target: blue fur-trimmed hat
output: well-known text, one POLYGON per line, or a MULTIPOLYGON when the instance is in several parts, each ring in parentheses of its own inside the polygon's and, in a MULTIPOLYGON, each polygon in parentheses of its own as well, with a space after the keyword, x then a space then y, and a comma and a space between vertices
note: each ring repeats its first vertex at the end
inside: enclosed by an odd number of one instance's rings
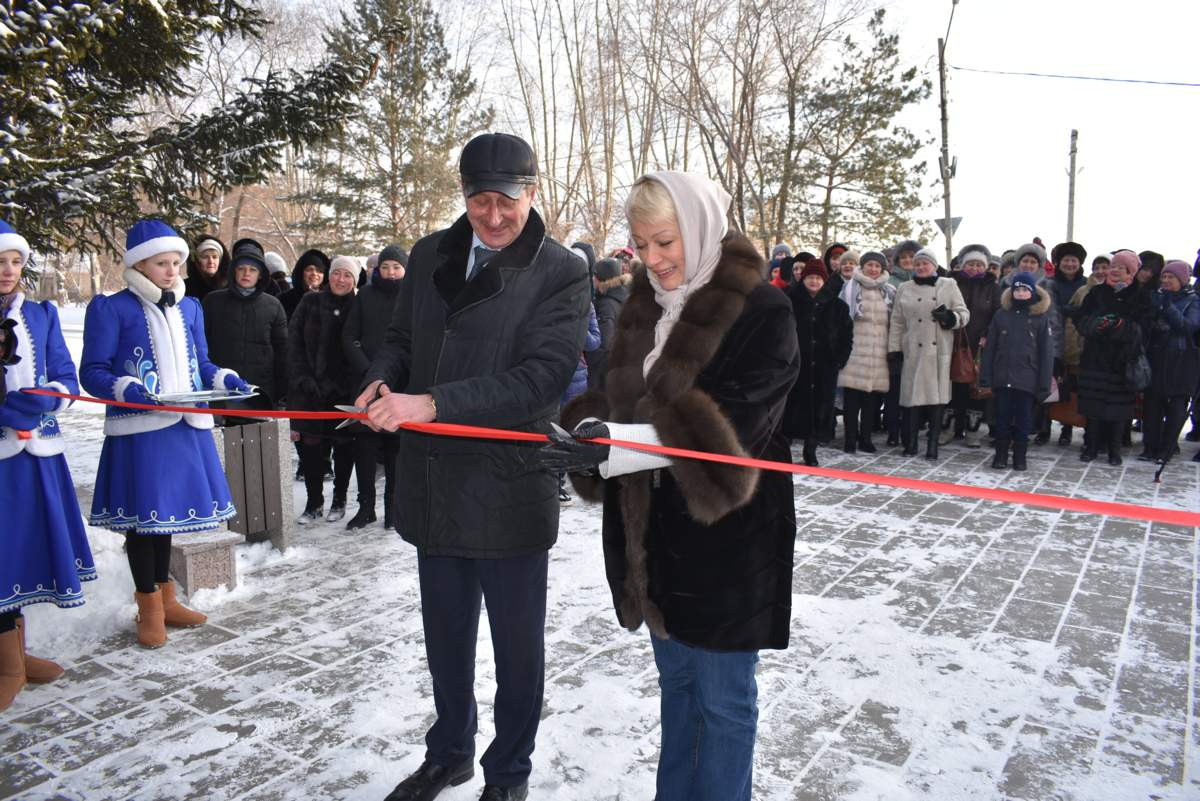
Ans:
POLYGON ((189 253, 188 244, 175 230, 161 220, 145 219, 137 222, 129 229, 126 239, 126 251, 123 258, 124 266, 130 267, 139 262, 165 252, 178 252, 182 260, 186 260, 189 253))
POLYGON ((28 262, 30 254, 30 249, 27 240, 22 236, 9 224, 3 220, 0 220, 0 252, 11 250, 15 250, 21 253, 23 262, 28 262))

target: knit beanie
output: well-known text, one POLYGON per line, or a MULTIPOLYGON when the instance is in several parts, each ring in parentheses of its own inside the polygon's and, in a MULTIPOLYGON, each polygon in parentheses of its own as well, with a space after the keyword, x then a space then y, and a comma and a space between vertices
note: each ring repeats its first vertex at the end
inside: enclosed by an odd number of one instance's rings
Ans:
POLYGON ((194 251, 197 255, 209 251, 213 251, 221 255, 225 252, 221 242, 214 238, 206 238, 199 241, 195 246, 194 251))
POLYGON ((1140 260, 1134 252, 1129 250, 1120 250, 1113 253, 1110 264, 1115 265, 1119 265, 1125 268, 1132 277, 1140 268, 1141 264, 1140 260))
POLYGON ((1163 274, 1169 273, 1175 276, 1180 282, 1183 287, 1188 286, 1190 278, 1190 266, 1185 262, 1181 260, 1171 260, 1166 263, 1162 269, 1163 274))
POLYGON ((859 260, 860 267, 870 261, 875 261, 879 263, 882 268, 886 270, 888 267, 888 261, 886 257, 883 253, 875 251, 864 252, 859 260))
POLYGON ((11 225, 0 219, 0 252, 15 250, 21 253, 23 263, 27 263, 29 259, 30 249, 27 240, 14 229, 11 225))
POLYGON ((334 270, 343 269, 350 272, 356 285, 360 279, 362 272, 362 267, 356 258, 344 255, 334 256, 329 271, 330 275, 334 270))
POLYGON ((154 219, 145 219, 137 222, 127 232, 125 253, 123 258, 124 266, 130 267, 139 262, 165 252, 177 252, 182 260, 186 260, 189 253, 187 242, 172 228, 163 221, 154 219))
POLYGON ((1036 292, 1036 287, 1037 281, 1033 274, 1029 272, 1023 271, 1014 275, 1011 284, 1013 290, 1020 288, 1026 288, 1032 293, 1036 292))
POLYGON ((929 248, 920 248, 914 255, 913 259, 914 267, 917 261, 922 260, 926 260, 932 263, 936 267, 934 268, 940 267, 936 254, 929 248))
POLYGON ((789 257, 792 255, 792 251, 790 247, 787 243, 779 243, 771 250, 771 261, 781 257, 789 257))
POLYGON ((858 252, 851 250, 847 250, 838 257, 837 262, 840 265, 850 262, 856 263, 860 263, 861 260, 858 252))
POLYGON ((806 262, 800 277, 801 281, 811 275, 817 275, 824 280, 828 281, 828 271, 823 260, 815 258, 811 258, 806 262))
POLYGON ((381 250, 378 257, 378 264, 388 260, 399 262, 402 266, 407 267, 408 255, 399 245, 391 244, 381 250))
POLYGON ((287 268, 286 263, 281 254, 272 251, 266 253, 264 258, 269 274, 273 275, 280 272, 287 274, 287 268))

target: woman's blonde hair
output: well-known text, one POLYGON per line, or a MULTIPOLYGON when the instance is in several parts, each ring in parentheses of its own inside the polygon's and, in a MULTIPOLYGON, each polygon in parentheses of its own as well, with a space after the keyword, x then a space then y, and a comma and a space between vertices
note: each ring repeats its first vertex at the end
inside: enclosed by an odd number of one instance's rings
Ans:
POLYGON ((625 203, 625 211, 628 222, 632 223, 636 220, 644 223, 661 222, 677 223, 677 212, 670 194, 664 185, 651 177, 645 176, 635 182, 625 203))

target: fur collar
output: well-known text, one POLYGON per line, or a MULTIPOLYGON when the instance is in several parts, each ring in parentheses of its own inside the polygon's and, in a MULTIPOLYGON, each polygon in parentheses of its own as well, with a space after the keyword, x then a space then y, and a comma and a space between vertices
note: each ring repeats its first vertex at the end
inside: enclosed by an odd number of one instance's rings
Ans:
POLYGON ((500 294, 504 287, 503 270, 525 270, 534 262, 546 239, 545 225, 537 211, 531 208, 526 225, 516 239, 497 254, 467 282, 465 272, 474 232, 465 213, 444 233, 435 250, 438 260, 433 266, 433 284, 446 305, 448 317, 500 294))
MULTIPOLYGON (((1037 301, 1030 304, 1028 311, 1031 316, 1038 316, 1046 313, 1050 308, 1052 300, 1050 295, 1042 286, 1036 287, 1037 297, 1037 301)), ((1008 288, 1002 293, 1001 300, 1001 304, 1004 309, 1009 310, 1013 309, 1012 296, 1012 289, 1008 288)))
POLYGON ((609 279, 598 281, 597 286, 598 291, 603 294, 614 288, 631 285, 634 277, 630 274, 621 274, 609 279))
MULTIPOLYGON (((140 298, 156 306, 161 300, 163 291, 143 274, 132 268, 126 268, 123 273, 123 277, 131 291, 140 298)), ((186 291, 184 280, 180 274, 172 288, 175 295, 175 301, 177 305, 184 298, 186 291)))

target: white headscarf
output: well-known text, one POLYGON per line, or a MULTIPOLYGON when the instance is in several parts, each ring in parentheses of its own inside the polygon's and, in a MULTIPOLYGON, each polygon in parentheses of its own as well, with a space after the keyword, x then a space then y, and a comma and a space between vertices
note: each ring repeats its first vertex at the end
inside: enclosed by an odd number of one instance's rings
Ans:
POLYGON ((711 280, 721 256, 721 243, 728 231, 727 213, 732 198, 720 185, 706 177, 674 171, 658 171, 644 176, 663 185, 673 199, 685 257, 684 281, 674 290, 663 290, 653 272, 647 268, 647 275, 655 293, 655 299, 663 312, 655 327, 655 345, 643 362, 643 374, 647 375, 659 357, 674 325, 677 321, 688 298, 711 280))

